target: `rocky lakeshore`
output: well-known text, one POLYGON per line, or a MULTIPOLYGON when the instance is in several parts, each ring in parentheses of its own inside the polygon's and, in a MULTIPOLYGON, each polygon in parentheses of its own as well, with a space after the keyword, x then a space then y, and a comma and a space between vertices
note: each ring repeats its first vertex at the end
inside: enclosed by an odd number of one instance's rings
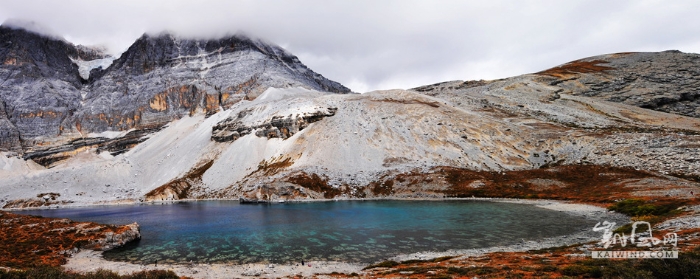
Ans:
POLYGON ((141 237, 139 225, 135 223, 120 226, 110 225, 104 225, 88 222, 77 222, 66 219, 45 218, 38 216, 30 216, 0 211, 0 262, 0 266, 7 268, 23 268, 35 266, 48 265, 52 266, 64 264, 67 258, 81 250, 102 251, 110 250, 140 239, 141 237))

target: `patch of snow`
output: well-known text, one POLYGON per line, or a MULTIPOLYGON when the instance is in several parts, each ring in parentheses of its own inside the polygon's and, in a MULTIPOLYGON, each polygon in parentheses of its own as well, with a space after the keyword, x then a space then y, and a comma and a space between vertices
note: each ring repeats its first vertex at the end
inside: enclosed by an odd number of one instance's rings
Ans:
POLYGON ((76 64, 79 68, 79 73, 81 77, 85 80, 89 80, 90 71, 97 68, 106 69, 110 66, 117 57, 109 56, 104 58, 86 61, 79 59, 75 59, 71 58, 72 62, 76 64))
POLYGON ((122 137, 129 133, 130 132, 134 130, 132 129, 133 130, 123 131, 106 131, 99 133, 90 133, 86 136, 91 137, 99 137, 111 139, 122 137))
POLYGON ((318 97, 324 95, 331 94, 329 93, 325 93, 300 87, 288 88, 277 88, 271 87, 266 90, 252 102, 255 104, 265 102, 272 102, 290 98, 309 98, 318 97))

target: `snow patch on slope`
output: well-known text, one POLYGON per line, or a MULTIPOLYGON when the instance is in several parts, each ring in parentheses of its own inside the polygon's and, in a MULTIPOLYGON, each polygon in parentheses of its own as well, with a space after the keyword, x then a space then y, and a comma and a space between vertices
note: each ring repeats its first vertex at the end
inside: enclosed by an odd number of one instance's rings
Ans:
POLYGON ((123 131, 106 131, 98 133, 90 133, 86 136, 89 137, 100 137, 104 138, 113 139, 125 136, 127 134, 132 131, 134 130, 132 128, 131 130, 123 131))
POLYGON ((87 80, 89 79, 90 73, 93 69, 101 68, 102 69, 107 69, 118 57, 109 56, 105 58, 86 61, 79 59, 75 59, 71 58, 71 61, 76 64, 79 68, 79 73, 82 79, 87 80))

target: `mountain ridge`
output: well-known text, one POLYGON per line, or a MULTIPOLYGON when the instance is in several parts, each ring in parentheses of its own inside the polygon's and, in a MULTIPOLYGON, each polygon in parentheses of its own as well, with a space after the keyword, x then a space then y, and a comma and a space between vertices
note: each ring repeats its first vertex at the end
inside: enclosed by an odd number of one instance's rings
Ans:
MULTIPOLYGON (((584 58, 562 64, 549 69, 522 76, 532 76, 533 82, 545 84, 556 88, 557 93, 591 97, 613 102, 623 103, 639 107, 697 118, 700 117, 700 89, 700 54, 686 53, 674 50, 659 52, 627 52, 607 54, 584 58)), ((413 90, 429 94, 436 89, 456 90, 470 88, 488 87, 495 82, 509 78, 491 81, 457 81, 445 82, 413 88, 413 90)))
POLYGON ((16 28, 0 27, 1 48, 0 57, 3 61, 0 70, 5 78, 0 86, 0 124, 4 128, 0 135, 0 150, 25 153, 45 145, 55 146, 91 133, 159 128, 170 121, 199 111, 210 114, 243 99, 252 99, 270 87, 301 87, 339 93, 350 93, 349 89, 310 70, 294 56, 279 47, 241 35, 212 40, 181 39, 165 32, 156 36, 145 34, 105 69, 93 68, 87 80, 82 78, 75 59, 83 61, 105 58, 99 51, 89 52, 89 48, 77 47, 63 40, 16 28))

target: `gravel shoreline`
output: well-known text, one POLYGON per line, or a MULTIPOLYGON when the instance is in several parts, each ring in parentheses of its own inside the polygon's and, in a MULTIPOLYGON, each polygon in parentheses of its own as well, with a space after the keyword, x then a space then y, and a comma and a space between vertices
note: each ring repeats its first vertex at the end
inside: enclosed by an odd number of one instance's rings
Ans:
MULTIPOLYGON (((78 272, 89 272, 102 268, 125 274, 146 270, 154 270, 159 269, 172 270, 180 276, 186 276, 194 278, 214 278, 253 277, 272 278, 294 276, 310 276, 316 274, 328 274, 335 272, 348 274, 355 273, 361 274, 366 264, 323 261, 308 262, 306 266, 294 265, 248 264, 241 265, 225 264, 174 264, 144 265, 125 262, 114 262, 103 259, 101 252, 89 251, 80 251, 68 260, 64 268, 78 272)), ((600 240, 601 232, 593 232, 592 228, 568 235, 548 238, 537 241, 525 241, 511 245, 472 249, 452 250, 441 252, 430 251, 394 256, 389 260, 402 261, 416 259, 430 259, 445 256, 471 257, 493 252, 514 252, 532 250, 583 243, 600 240)), ((604 208, 590 205, 548 200, 533 200, 486 198, 464 198, 462 199, 428 199, 432 200, 471 200, 525 204, 529 204, 551 210, 555 210, 597 222, 608 221, 615 222, 620 225, 630 222, 630 218, 624 215, 608 211, 604 208)), ((331 200, 313 200, 301 202, 333 201, 331 200)))
POLYGON ((365 265, 337 262, 326 262, 316 261, 306 262, 304 266, 298 265, 252 264, 235 265, 231 264, 157 264, 144 265, 125 262, 116 262, 105 260, 102 256, 102 252, 90 251, 81 251, 69 259, 68 263, 63 266, 68 270, 84 273, 103 269, 111 270, 120 274, 124 275, 140 271, 153 270, 171 270, 179 276, 185 276, 195 278, 230 278, 245 277, 268 278, 275 278, 291 276, 298 276, 309 277, 315 274, 328 274, 335 272, 349 274, 354 272, 361 273, 365 265))
MULTIPOLYGON (((510 245, 497 246, 482 248, 451 250, 440 252, 422 252, 396 256, 389 259, 397 261, 416 260, 423 260, 446 256, 467 257, 473 257, 495 252, 519 252, 571 245, 601 240, 602 232, 595 232, 590 228, 573 234, 546 238, 536 241, 525 241, 510 245)), ((529 204, 548 209, 563 212, 575 216, 579 216, 597 222, 601 222, 605 221, 614 222, 619 226, 629 223, 631 220, 628 216, 615 212, 611 212, 604 208, 590 205, 548 200, 494 199, 490 199, 472 198, 471 200, 482 200, 496 202, 500 202, 524 204, 529 204)))

